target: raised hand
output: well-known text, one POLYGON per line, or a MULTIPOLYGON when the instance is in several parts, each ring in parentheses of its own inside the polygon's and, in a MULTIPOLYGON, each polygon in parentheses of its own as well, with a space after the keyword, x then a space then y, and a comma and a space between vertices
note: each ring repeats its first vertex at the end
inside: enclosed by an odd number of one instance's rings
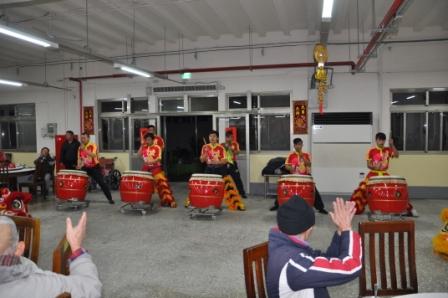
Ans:
POLYGON ((355 203, 351 201, 345 201, 341 198, 338 197, 333 203, 333 212, 329 212, 331 218, 334 223, 337 227, 339 233, 343 231, 351 230, 352 226, 352 220, 356 211, 355 207, 355 203))
POLYGON ((86 231, 87 217, 86 212, 83 212, 81 217, 76 227, 73 227, 71 219, 69 218, 66 219, 66 237, 68 242, 69 242, 71 249, 73 252, 82 247, 82 243, 85 237, 86 231))

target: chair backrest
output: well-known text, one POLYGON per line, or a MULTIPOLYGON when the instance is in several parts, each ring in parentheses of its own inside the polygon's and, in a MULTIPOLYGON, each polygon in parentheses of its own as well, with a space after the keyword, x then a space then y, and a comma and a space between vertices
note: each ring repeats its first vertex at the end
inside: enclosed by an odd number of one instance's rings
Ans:
POLYGON ((9 169, 8 164, 7 162, 3 162, 1 163, 0 164, 0 174, 4 175, 8 175, 9 173, 9 169))
POLYGON ((359 231, 362 241, 364 255, 363 260, 363 266, 359 282, 359 292, 360 296, 370 296, 374 295, 381 296, 399 295, 419 292, 418 288, 416 268, 415 245, 415 228, 414 221, 402 221, 368 222, 363 222, 359 223, 359 231), (377 271, 379 266, 379 276, 377 271))
POLYGON ((56 297, 57 298, 71 298, 71 294, 66 292, 65 292, 61 294, 56 297))
POLYGON ((244 269, 247 298, 259 297, 263 298, 267 297, 266 288, 266 273, 268 258, 268 241, 260 244, 247 248, 243 250, 244 269))
POLYGON ((53 252, 53 272, 65 275, 69 275, 70 274, 69 267, 69 256, 70 258, 72 252, 69 244, 67 240, 66 241, 66 236, 64 235, 53 252))
POLYGON ((38 263, 39 252, 40 246, 40 218, 34 218, 18 216, 9 216, 15 223, 17 227, 18 232, 20 241, 24 241, 25 247, 24 257, 31 259, 34 263, 38 263))

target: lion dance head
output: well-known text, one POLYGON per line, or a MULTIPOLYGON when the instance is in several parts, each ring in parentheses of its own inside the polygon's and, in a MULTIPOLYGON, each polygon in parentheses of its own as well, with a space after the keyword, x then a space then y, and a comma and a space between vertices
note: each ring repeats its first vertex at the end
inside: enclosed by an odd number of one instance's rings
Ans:
POLYGON ((2 188, 0 191, 1 195, 0 200, 0 215, 9 215, 18 216, 31 217, 31 215, 28 211, 28 203, 31 201, 32 197, 30 193, 11 191, 7 188, 2 188))

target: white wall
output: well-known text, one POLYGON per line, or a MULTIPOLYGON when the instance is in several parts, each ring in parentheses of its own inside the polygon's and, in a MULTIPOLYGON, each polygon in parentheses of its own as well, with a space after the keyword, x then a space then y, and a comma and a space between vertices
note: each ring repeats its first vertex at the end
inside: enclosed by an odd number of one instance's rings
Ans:
MULTIPOLYGON (((389 105, 391 88, 426 87, 448 87, 448 42, 432 42, 432 43, 390 44, 383 46, 378 52, 379 57, 370 59, 365 73, 349 74, 349 67, 335 67, 333 82, 335 87, 328 92, 328 104, 324 111, 331 112, 354 111, 372 111, 374 121, 374 132, 381 130, 387 133, 390 131, 390 120, 389 105)), ((37 111, 37 147, 48 146, 53 147, 52 140, 40 137, 40 130, 47 122, 56 122, 58 126, 58 133, 63 133, 67 128, 79 133, 79 103, 77 83, 62 79, 66 78, 91 75, 105 75, 120 72, 107 65, 98 62, 53 65, 47 67, 48 83, 73 88, 66 92, 48 88, 37 88, 17 90, 7 89, 0 89, 0 104, 20 102, 35 102, 37 111)), ((311 69, 281 69, 279 70, 247 71, 220 73, 193 74, 194 81, 218 81, 226 88, 219 93, 220 100, 224 100, 227 93, 239 93, 271 91, 291 91, 293 101, 313 97, 308 88, 311 69)), ((84 105, 94 105, 96 99, 115 98, 129 95, 136 96, 145 96, 147 86, 166 85, 173 85, 167 81, 135 79, 88 80, 84 85, 84 105)), ((196 60, 192 53, 184 56, 184 66, 188 68, 239 65, 249 65, 249 52, 245 50, 201 52, 196 60)), ((287 63, 312 62, 312 44, 280 48, 266 48, 263 56, 260 49, 254 50, 253 64, 287 63)), ((356 60, 356 46, 352 46, 350 54, 346 45, 336 46, 329 46, 330 61, 356 60)), ((188 48, 222 45, 244 45, 248 40, 227 38, 213 42, 209 41, 186 44, 188 48)), ((26 67, 20 69, 19 79, 42 82, 43 67, 26 67)), ((316 179, 319 184, 323 184, 338 172, 339 163, 325 165, 328 170, 321 169, 316 171, 316 179)), ((155 70, 164 69, 163 57, 158 56, 137 59, 137 65, 155 70)), ((167 69, 179 68, 179 56, 166 56, 167 69)), ((16 68, 0 69, 0 76, 16 77, 16 68)), ((325 158, 314 154, 314 162, 317 167, 330 160, 325 154, 325 158)), ((310 135, 302 135, 306 150, 312 151, 310 135)), ((360 160, 349 166, 357 170, 365 170, 364 160, 360 160)), ((288 39, 270 34, 262 41, 272 40, 287 41, 288 39)), ((308 39, 308 37, 295 33, 288 40, 308 39)), ((351 182, 343 188, 348 191, 355 184, 351 182)), ((159 43, 153 51, 161 50, 159 43)), ((254 178, 255 174, 251 178, 253 182, 262 180, 254 178)), ((170 45, 174 50, 177 45, 170 45)), ((325 149, 321 152, 331 152, 325 149)), ((309 112, 316 112, 315 108, 309 112)), ((338 39, 343 40, 343 35, 338 39)))

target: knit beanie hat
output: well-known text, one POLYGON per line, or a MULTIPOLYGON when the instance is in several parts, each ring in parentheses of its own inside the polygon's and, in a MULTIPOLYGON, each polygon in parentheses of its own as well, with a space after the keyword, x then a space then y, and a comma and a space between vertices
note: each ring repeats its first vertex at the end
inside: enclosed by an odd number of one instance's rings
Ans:
POLYGON ((313 209, 309 206, 305 200, 298 196, 294 194, 289 200, 279 207, 277 214, 277 221, 279 229, 284 233, 290 235, 297 235, 303 233, 315 224, 315 215, 313 209))

